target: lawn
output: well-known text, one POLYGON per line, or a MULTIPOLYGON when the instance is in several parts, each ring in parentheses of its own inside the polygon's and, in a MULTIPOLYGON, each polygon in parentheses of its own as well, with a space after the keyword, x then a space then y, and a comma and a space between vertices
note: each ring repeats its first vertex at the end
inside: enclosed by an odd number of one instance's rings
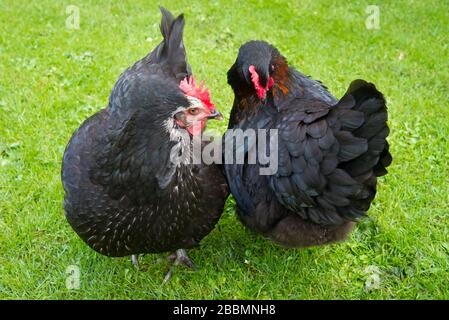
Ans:
POLYGON ((128 66, 143 56, 160 41, 158 1, 0 1, 0 299, 79 299, 159 299, 168 298, 191 299, 383 299, 449 299, 449 72, 449 5, 447 1, 263 1, 165 1, 161 3, 176 14, 184 12, 186 18, 185 41, 190 62, 198 78, 206 79, 216 105, 225 115, 225 122, 211 124, 211 128, 224 132, 233 99, 232 91, 226 83, 226 72, 235 59, 239 46, 249 39, 265 39, 273 44, 301 71, 323 81, 338 98, 343 94, 352 80, 362 78, 372 82, 385 94, 389 106, 391 134, 389 139, 394 160, 388 175, 380 179, 377 197, 369 212, 369 217, 360 222, 347 242, 328 246, 297 250, 281 248, 247 231, 235 218, 233 201, 229 200, 218 226, 202 242, 202 247, 190 251, 190 256, 200 268, 198 273, 179 267, 170 283, 161 285, 167 266, 164 255, 149 254, 140 258, 145 271, 135 271, 128 258, 110 258, 99 255, 85 245, 72 230, 65 219, 62 207, 63 191, 60 179, 61 158, 68 139, 84 119, 106 105, 109 93, 119 74, 128 66), (380 10, 379 29, 367 28, 365 22, 370 13, 366 12, 368 4, 376 4, 380 10), (79 29, 68 29, 66 8, 75 4, 80 12, 79 29), (79 289, 66 286, 69 268, 79 268, 79 289))

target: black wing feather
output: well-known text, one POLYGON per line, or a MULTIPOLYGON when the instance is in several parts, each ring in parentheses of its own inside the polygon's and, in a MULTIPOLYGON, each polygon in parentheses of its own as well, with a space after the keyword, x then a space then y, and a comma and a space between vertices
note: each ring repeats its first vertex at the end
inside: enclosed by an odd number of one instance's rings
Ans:
POLYGON ((370 203, 374 197, 376 189, 376 177, 386 173, 385 167, 390 164, 391 160, 386 139, 390 131, 386 125, 387 117, 385 101, 373 85, 357 79, 351 85, 347 93, 335 106, 331 107, 318 100, 297 100, 297 105, 285 110, 280 117, 283 121, 276 127, 280 130, 279 153, 279 171, 281 176, 273 176, 271 186, 279 201, 287 208, 305 218, 321 224, 340 224, 350 220, 356 220, 365 215, 370 203), (292 180, 289 185, 286 180, 292 180))

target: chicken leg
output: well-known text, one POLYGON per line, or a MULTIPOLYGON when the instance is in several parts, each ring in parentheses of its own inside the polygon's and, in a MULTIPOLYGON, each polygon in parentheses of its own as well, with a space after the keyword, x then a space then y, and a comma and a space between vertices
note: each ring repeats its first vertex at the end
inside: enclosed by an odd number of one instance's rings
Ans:
POLYGON ((183 264, 188 267, 197 271, 198 269, 196 266, 188 256, 186 250, 184 249, 178 249, 178 250, 168 257, 172 264, 169 270, 165 276, 163 282, 163 284, 167 283, 171 278, 173 274, 175 267, 181 264, 183 264))
POLYGON ((139 269, 138 255, 134 254, 132 255, 131 256, 131 261, 133 265, 136 269, 139 269))

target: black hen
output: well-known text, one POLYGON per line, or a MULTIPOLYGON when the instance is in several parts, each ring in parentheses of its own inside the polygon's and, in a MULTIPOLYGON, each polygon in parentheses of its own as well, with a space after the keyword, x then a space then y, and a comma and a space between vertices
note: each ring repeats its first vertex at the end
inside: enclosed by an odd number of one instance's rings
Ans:
POLYGON ((161 29, 164 39, 152 52, 129 68, 120 76, 111 93, 108 106, 85 121, 73 135, 65 151, 62 166, 62 180, 65 192, 64 205, 67 220, 79 236, 94 250, 108 256, 120 256, 177 250, 178 261, 192 265, 185 253, 184 249, 195 247, 213 228, 221 215, 227 194, 226 181, 220 168, 214 165, 193 165, 188 163, 192 146, 189 134, 196 134, 203 129, 208 119, 219 117, 219 113, 210 102, 208 92, 196 87, 186 57, 183 41, 184 19, 182 15, 174 19, 169 12, 161 7, 162 15, 161 29), (197 124, 201 130, 195 130, 197 124))
MULTIPOLYGON (((244 164, 225 164, 225 171, 232 194, 236 200, 238 216, 246 226, 285 246, 297 247, 324 244, 344 239, 352 229, 354 222, 365 215, 376 193, 377 177, 387 174, 386 168, 392 160, 386 139, 388 135, 386 102, 382 94, 370 83, 360 80, 353 81, 345 95, 338 102, 321 83, 305 76, 288 65, 286 59, 271 45, 262 41, 251 41, 241 47, 236 62, 228 72, 228 82, 234 90, 235 98, 229 125, 229 129, 278 129, 278 171, 272 175, 259 175, 260 164, 249 164, 247 156, 244 164)), ((245 154, 251 149, 252 145, 245 145, 245 154)))

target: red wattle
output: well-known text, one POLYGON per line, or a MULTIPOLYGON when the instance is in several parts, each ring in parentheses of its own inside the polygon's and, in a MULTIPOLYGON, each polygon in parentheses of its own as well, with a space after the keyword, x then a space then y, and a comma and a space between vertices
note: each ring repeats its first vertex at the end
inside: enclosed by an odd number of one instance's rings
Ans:
POLYGON ((261 86, 259 79, 259 75, 255 69, 254 65, 250 65, 249 70, 251 74, 251 80, 253 83, 257 94, 260 99, 265 99, 266 95, 266 93, 274 84, 274 79, 270 76, 268 82, 265 88, 261 86))

